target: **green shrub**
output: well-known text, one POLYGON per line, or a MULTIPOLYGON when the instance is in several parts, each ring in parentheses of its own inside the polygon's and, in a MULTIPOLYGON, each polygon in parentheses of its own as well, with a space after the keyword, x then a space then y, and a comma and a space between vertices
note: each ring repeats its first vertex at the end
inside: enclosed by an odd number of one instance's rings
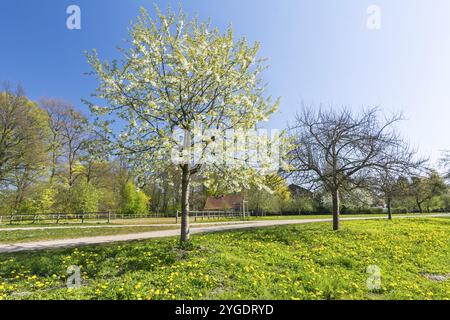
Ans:
POLYGON ((85 212, 95 212, 98 210, 99 194, 96 188, 91 184, 86 181, 86 179, 82 179, 73 187, 70 193, 71 195, 71 207, 72 211, 76 213, 85 212))
POLYGON ((18 208, 17 207, 17 212, 21 214, 27 214, 36 213, 37 211, 37 209, 35 203, 32 199, 26 199, 22 201, 22 202, 18 208))
POLYGON ((55 204, 55 199, 57 191, 52 185, 48 185, 41 190, 38 195, 34 201, 36 209, 38 213, 48 213, 52 212, 53 205, 55 204))
POLYGON ((135 186, 133 182, 129 182, 124 185, 122 192, 122 199, 121 203, 122 203, 120 211, 122 214, 131 215, 139 215, 148 213, 148 210, 150 198, 144 192, 140 190, 135 186))

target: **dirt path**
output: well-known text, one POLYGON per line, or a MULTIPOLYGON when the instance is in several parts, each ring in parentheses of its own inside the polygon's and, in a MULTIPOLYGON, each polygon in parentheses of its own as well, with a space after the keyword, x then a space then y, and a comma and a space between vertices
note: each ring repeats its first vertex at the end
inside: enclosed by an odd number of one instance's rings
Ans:
MULTIPOLYGON (((179 235, 179 230, 173 229, 171 230, 163 230, 121 235, 116 235, 89 237, 72 239, 65 239, 13 244, 6 244, 0 245, 0 253, 9 253, 25 251, 33 251, 60 248, 66 248, 91 245, 95 245, 118 242, 167 237, 175 236, 179 235)), ((328 217, 323 219, 280 220, 275 220, 255 221, 237 224, 223 223, 220 225, 210 226, 191 228, 191 234, 207 233, 234 230, 286 225, 304 224, 322 222, 331 222, 328 217)), ((417 216, 419 215, 398 217, 395 219, 416 218, 443 217, 450 217, 450 214, 435 214, 437 215, 417 216)), ((370 220, 387 219, 384 217, 368 217, 366 218, 341 218, 342 221, 363 220, 370 220)))

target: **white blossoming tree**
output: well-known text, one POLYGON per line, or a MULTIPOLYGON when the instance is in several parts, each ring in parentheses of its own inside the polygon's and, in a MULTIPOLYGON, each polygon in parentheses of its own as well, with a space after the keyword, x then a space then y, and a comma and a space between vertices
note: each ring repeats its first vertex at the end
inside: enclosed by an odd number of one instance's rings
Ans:
MULTIPOLYGON (((175 13, 169 8, 165 15, 158 10, 158 18, 154 21, 145 9, 141 9, 141 15, 130 30, 129 48, 120 50, 122 57, 119 61, 101 62, 95 50, 87 56, 100 85, 93 96, 106 101, 104 106, 90 103, 90 108, 97 116, 97 125, 102 128, 104 137, 117 152, 128 157, 138 171, 143 174, 161 166, 176 165, 182 173, 181 192, 182 219, 181 226, 181 244, 189 241, 189 188, 192 175, 201 173, 206 177, 211 170, 223 170, 229 172, 223 177, 232 179, 229 184, 236 187, 238 183, 249 179, 258 170, 251 166, 227 168, 223 162, 200 161, 213 153, 209 147, 214 144, 219 136, 224 137, 229 130, 244 130, 255 128, 258 123, 267 119, 276 109, 278 104, 263 96, 264 87, 259 76, 264 67, 262 60, 257 59, 258 44, 250 46, 245 39, 235 40, 231 27, 224 33, 194 19, 189 21, 184 13, 175 13), (178 150, 181 161, 173 161, 173 150, 178 150), (177 139, 176 130, 185 131, 183 139, 177 139), (195 149, 195 161, 188 155, 195 149), (215 135, 204 134, 214 129, 215 135)), ((239 137, 236 133, 230 137, 232 144, 239 137)), ((242 161, 248 164, 249 156, 242 161)))

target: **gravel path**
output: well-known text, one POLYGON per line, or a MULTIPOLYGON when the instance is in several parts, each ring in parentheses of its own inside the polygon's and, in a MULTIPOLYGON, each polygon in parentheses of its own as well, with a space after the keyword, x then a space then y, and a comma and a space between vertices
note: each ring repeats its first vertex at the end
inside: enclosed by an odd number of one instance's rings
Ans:
MULTIPOLYGON (((83 226, 77 225, 71 226, 65 225, 67 226, 51 226, 29 227, 12 227, 0 228, 0 232, 17 231, 24 231, 47 230, 70 229, 87 229, 110 228, 119 228, 142 227, 176 227, 180 225, 173 223, 171 224, 167 223, 168 224, 116 224, 118 225, 112 224, 88 225, 83 226)), ((191 223, 191 226, 209 225, 226 224, 240 224, 244 222, 240 221, 231 221, 233 222, 227 221, 229 222, 211 222, 195 223, 191 223)))
MULTIPOLYGON (((98 236, 72 239, 65 239, 25 243, 7 244, 0 245, 0 253, 9 253, 27 251, 33 251, 60 248, 66 248, 91 245, 95 245, 118 242, 177 236, 179 235, 179 229, 173 229, 121 235, 98 236)), ((323 219, 274 220, 256 221, 248 222, 237 224, 223 223, 219 226, 217 222, 214 226, 210 226, 191 228, 191 234, 218 232, 232 230, 266 227, 275 226, 313 223, 322 222, 331 222, 328 217, 323 219)), ((415 218, 442 217, 450 217, 450 214, 435 214, 437 215, 418 216, 420 215, 396 217, 396 219, 415 218)), ((341 218, 342 221, 387 219, 384 217, 368 217, 366 218, 341 218)))

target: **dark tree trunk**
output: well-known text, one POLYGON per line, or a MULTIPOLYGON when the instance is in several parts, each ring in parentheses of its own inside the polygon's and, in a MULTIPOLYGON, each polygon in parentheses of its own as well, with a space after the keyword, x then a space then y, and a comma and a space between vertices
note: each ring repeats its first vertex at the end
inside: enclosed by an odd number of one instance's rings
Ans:
POLYGON ((163 196, 162 203, 162 212, 165 213, 167 212, 168 206, 168 201, 167 196, 168 190, 167 192, 168 187, 168 183, 165 183, 164 186, 163 196))
POLYGON ((53 160, 51 171, 50 178, 49 177, 50 184, 52 184, 56 175, 56 162, 53 160))
POLYGON ((182 168, 182 181, 181 204, 181 236, 180 241, 182 245, 188 242, 190 237, 189 220, 189 196, 190 174, 189 165, 184 165, 182 168))
POLYGON ((337 189, 333 190, 332 191, 332 202, 333 226, 333 230, 335 231, 339 230, 339 223, 340 207, 339 190, 337 189))
POLYGON ((388 219, 391 220, 392 220, 392 201, 391 197, 388 197, 387 200, 387 205, 388 219))
POLYGON ((417 205, 420 213, 423 213, 422 203, 418 201, 417 200, 417 205))

